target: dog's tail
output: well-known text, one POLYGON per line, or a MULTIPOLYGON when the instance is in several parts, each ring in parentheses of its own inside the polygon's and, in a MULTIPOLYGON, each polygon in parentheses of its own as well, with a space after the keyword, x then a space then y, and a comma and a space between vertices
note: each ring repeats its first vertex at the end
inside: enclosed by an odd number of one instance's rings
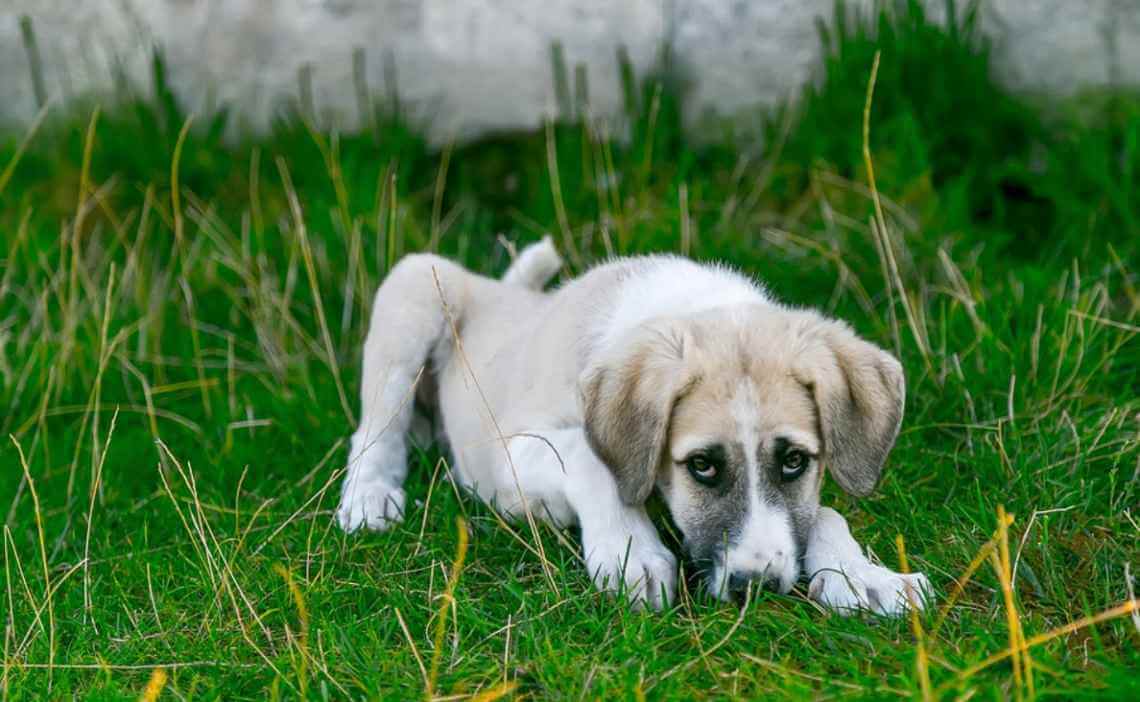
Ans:
POLYGON ((545 286, 562 268, 563 260, 557 251, 550 236, 545 236, 542 240, 523 249, 504 274, 502 280, 506 284, 521 286, 532 290, 541 291, 545 286))

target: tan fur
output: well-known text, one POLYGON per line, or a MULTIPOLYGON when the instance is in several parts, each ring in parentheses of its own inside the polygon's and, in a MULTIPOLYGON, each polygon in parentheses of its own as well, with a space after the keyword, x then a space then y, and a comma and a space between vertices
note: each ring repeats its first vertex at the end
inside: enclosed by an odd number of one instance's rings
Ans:
POLYGON ((905 383, 901 365, 891 355, 855 336, 845 325, 830 321, 823 330, 821 342, 804 354, 796 371, 802 382, 812 388, 818 408, 825 449, 824 462, 844 491, 857 496, 866 496, 872 492, 878 481, 883 465, 899 431, 905 403, 905 383))
POLYGON ((851 494, 865 495, 874 487, 901 422, 905 389, 900 365, 888 353, 858 338, 845 324, 774 302, 758 284, 723 267, 702 265, 674 257, 625 258, 598 267, 546 294, 542 288, 561 263, 548 240, 523 252, 503 283, 476 275, 432 254, 405 257, 377 290, 364 356, 361 421, 354 435, 337 518, 344 530, 390 528, 404 517, 407 444, 416 380, 428 373, 452 453, 451 477, 509 516, 529 515, 580 528, 584 561, 595 583, 604 590, 625 589, 632 599, 660 608, 671 600, 676 584, 675 559, 662 542, 643 504, 656 487, 682 536, 685 552, 708 576, 709 589, 719 596, 752 580, 788 592, 805 565, 819 599, 836 608, 871 607, 870 601, 893 603, 879 610, 898 614, 897 599, 909 581, 866 561, 841 517, 819 507, 819 490, 825 468, 851 494))
POLYGON ((669 480, 667 472, 684 457, 679 450, 699 440, 727 439, 734 431, 728 408, 732 393, 745 377, 756 386, 762 410, 761 437, 790 429, 812 438, 826 465, 844 490, 860 497, 872 492, 901 423, 905 391, 901 367, 889 353, 858 338, 846 325, 810 312, 757 306, 732 317, 720 315, 662 323, 637 331, 619 346, 620 352, 600 361, 583 375, 582 385, 587 431, 594 449, 614 470, 624 496, 632 503, 644 502, 657 480, 669 480))
POLYGON ((674 325, 659 324, 636 330, 616 348, 616 352, 603 357, 584 372, 580 382, 586 434, 592 448, 614 473, 623 501, 632 505, 645 503, 653 487, 658 467, 663 462, 665 443, 674 404, 693 380, 692 368, 687 367, 684 334, 674 325))
MULTIPOLYGON (((795 358, 781 349, 778 342, 770 337, 767 330, 759 324, 744 331, 734 343, 727 344, 717 340, 704 347, 699 340, 688 362, 693 367, 690 371, 700 379, 677 405, 670 431, 670 444, 675 449, 691 437, 724 438, 733 429, 728 407, 733 393, 743 378, 751 379, 759 394, 758 398, 763 408, 761 434, 767 434, 779 429, 791 428, 819 439, 815 405, 812 395, 792 374, 795 358)), ((723 331, 723 323, 712 322, 693 322, 698 328, 693 334, 713 340, 723 331)), ((675 454, 674 461, 683 457, 675 454)))

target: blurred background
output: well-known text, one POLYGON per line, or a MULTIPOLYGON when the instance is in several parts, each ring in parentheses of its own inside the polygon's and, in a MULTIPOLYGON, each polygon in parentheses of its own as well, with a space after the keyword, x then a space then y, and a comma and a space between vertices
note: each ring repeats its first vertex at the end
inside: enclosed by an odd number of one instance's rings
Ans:
MULTIPOLYGON (((437 144, 500 130, 536 128, 563 108, 557 88, 588 96, 593 115, 613 118, 622 112, 618 49, 638 76, 665 68, 688 85, 685 121, 692 126, 707 114, 747 118, 758 107, 772 107, 788 99, 817 72, 821 55, 817 24, 835 13, 835 0, 661 0, 528 2, 515 0, 8 0, 0 35, 0 120, 28 123, 46 97, 106 96, 149 85, 152 51, 160 46, 167 58, 169 86, 186 111, 203 112, 224 104, 233 110, 233 126, 263 132, 284 107, 300 97, 323 126, 359 127, 361 94, 397 97, 437 144)), ((994 75, 1011 90, 1059 95, 1140 82, 1140 5, 1132 0, 990 0, 979 5, 979 27, 991 41, 994 75)), ((943 23, 950 2, 928 2, 930 18, 943 23)), ((867 15, 875 4, 870 0, 848 0, 847 9, 867 15)))

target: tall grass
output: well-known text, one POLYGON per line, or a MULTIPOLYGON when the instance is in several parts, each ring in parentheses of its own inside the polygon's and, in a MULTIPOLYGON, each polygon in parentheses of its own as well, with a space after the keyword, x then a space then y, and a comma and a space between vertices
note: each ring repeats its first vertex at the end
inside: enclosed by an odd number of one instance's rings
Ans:
POLYGON ((283 117, 270 134, 226 142, 227 113, 187 115, 168 88, 161 56, 154 61, 153 98, 55 111, 30 137, 14 132, 0 140, 0 230, 7 244, 0 274, 0 429, 3 433, 3 696, 13 700, 69 695, 91 698, 412 698, 426 694, 457 698, 928 697, 1135 697, 1138 649, 1126 567, 1136 571, 1140 464, 1140 232, 1137 228, 1140 103, 1122 93, 1043 107, 997 86, 974 8, 949 6, 954 23, 935 24, 917 2, 857 14, 841 5, 825 32, 822 72, 793 107, 758 116, 765 142, 694 142, 682 129, 684 90, 667 72, 639 80, 623 69, 628 132, 613 140, 583 116, 589 88, 561 66, 564 118, 538 133, 501 136, 433 151, 390 101, 367 102, 372 127, 358 135, 328 132, 301 114, 283 117), (671 250, 729 262, 763 279, 778 297, 836 314, 899 355, 908 374, 908 413, 881 492, 864 502, 825 490, 877 557, 931 575, 943 606, 910 622, 829 616, 803 597, 762 595, 741 612, 713 602, 688 580, 673 611, 649 616, 595 593, 578 562, 573 532, 516 528, 450 486, 448 461, 432 446, 415 450, 407 522, 388 535, 345 537, 332 525, 372 291, 397 258, 432 248, 492 275, 507 267, 511 247, 553 233, 576 271, 607 255, 671 250), (877 51, 880 59, 871 101, 867 86, 877 51))

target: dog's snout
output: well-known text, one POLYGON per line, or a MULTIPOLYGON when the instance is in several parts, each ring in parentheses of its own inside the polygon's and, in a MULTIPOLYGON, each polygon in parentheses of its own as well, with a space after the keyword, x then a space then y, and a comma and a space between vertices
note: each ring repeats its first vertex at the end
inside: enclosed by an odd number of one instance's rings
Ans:
POLYGON ((736 571, 731 574, 729 578, 729 588, 733 591, 745 591, 751 582, 758 589, 765 589, 778 590, 779 580, 777 576, 761 571, 736 571))

